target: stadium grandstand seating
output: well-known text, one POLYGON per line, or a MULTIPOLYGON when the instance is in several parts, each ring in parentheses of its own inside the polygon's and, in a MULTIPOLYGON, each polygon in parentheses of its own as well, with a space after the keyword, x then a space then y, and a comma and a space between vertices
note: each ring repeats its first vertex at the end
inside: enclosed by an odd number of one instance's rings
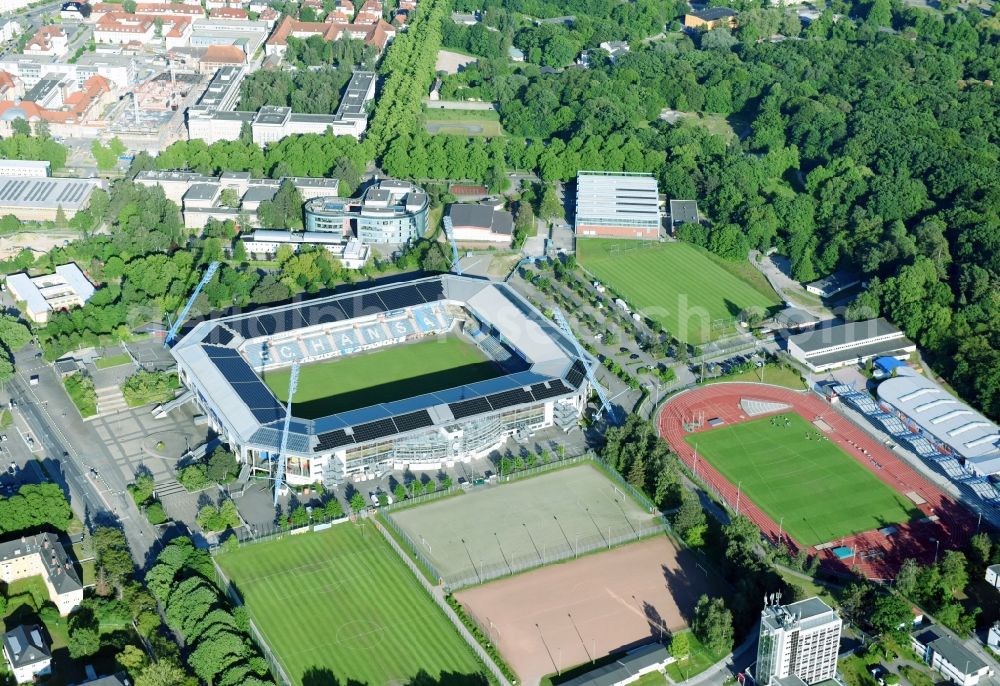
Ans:
POLYGON ((908 446, 921 458, 928 461, 935 466, 960 488, 967 491, 975 497, 991 503, 1000 503, 1000 493, 989 480, 978 476, 965 467, 951 455, 941 453, 927 438, 909 430, 899 418, 884 411, 869 394, 839 383, 831 388, 842 400, 866 417, 876 429, 882 430, 900 442, 908 446))

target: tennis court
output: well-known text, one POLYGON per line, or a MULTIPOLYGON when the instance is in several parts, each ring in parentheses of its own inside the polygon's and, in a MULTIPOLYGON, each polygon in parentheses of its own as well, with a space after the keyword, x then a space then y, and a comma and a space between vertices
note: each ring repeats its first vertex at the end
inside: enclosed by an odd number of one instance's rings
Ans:
POLYGON ((482 487, 461 495, 393 512, 391 518, 446 581, 461 586, 456 580, 484 580, 565 559, 595 546, 614 545, 647 530, 652 535, 659 520, 625 494, 602 473, 588 462, 493 487, 482 487))

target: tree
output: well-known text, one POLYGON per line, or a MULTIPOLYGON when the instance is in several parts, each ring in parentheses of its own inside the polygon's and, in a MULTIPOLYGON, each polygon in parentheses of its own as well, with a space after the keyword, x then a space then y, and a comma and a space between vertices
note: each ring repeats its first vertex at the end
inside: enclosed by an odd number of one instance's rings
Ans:
POLYGON ((31 125, 26 119, 16 118, 11 123, 11 128, 14 135, 18 135, 26 137, 30 137, 32 134, 31 125))
POLYGON ((207 469, 207 474, 208 478, 217 483, 225 483, 235 476, 238 470, 238 466, 235 454, 222 447, 218 447, 209 458, 207 469))
POLYGON ((895 587, 904 597, 913 597, 916 590, 919 571, 919 567, 915 560, 911 558, 907 558, 901 564, 895 580, 895 587))
POLYGON ((732 614, 726 607, 722 598, 710 598, 706 595, 702 595, 699 599, 695 609, 695 616, 692 626, 693 632, 698 639, 712 651, 720 655, 728 653, 732 649, 734 633, 732 614))
POLYGON ((354 493, 350 500, 350 504, 351 508, 354 512, 360 512, 366 508, 366 503, 364 497, 360 491, 354 493))
POLYGON ((234 209, 240 207, 240 197, 235 188, 226 188, 221 191, 219 202, 221 206, 234 209))
POLYGON ((723 52, 729 52, 739 43, 738 39, 734 37, 728 29, 723 27, 719 27, 711 30, 702 35, 701 40, 701 49, 723 52))
POLYGON ((325 516, 329 519, 334 519, 342 517, 344 513, 343 508, 340 502, 336 497, 332 497, 325 503, 324 508, 325 516))
POLYGON ((281 182, 278 190, 273 199, 262 202, 258 208, 258 218, 262 226, 273 228, 301 229, 303 225, 302 219, 303 213, 303 200, 299 191, 291 180, 286 179, 281 182))
POLYGON ((395 500, 398 502, 405 500, 407 493, 405 486, 401 483, 397 483, 397 484, 393 492, 395 500))
POLYGON ((941 581, 945 588, 952 594, 963 591, 968 583, 969 578, 967 561, 965 555, 958 551, 946 551, 940 563, 941 575, 941 581))
POLYGON ((541 199, 539 209, 539 213, 544 219, 551 220, 563 217, 563 208, 554 188, 551 184, 546 184, 541 199))
POLYGON ((123 668, 135 679, 142 671, 148 665, 149 661, 144 651, 133 645, 126 645, 116 656, 116 662, 123 668))
POLYGON ((678 534, 689 546, 700 547, 704 542, 704 535, 707 530, 707 523, 706 516, 697 495, 688 490, 684 489, 681 496, 681 505, 674 517, 674 527, 678 534))
POLYGON ((872 627, 878 634, 897 633, 909 626, 911 619, 911 605, 900 595, 889 593, 878 596, 875 600, 870 620, 872 627))
POLYGON ((93 612, 88 608, 84 607, 77 610, 68 623, 69 635, 68 647, 71 656, 76 659, 87 657, 96 653, 101 647, 99 624, 93 612))
POLYGON ((160 660, 145 667, 139 675, 135 677, 135 686, 189 686, 198 682, 187 675, 183 669, 170 661, 160 660))
POLYGON ((670 655, 678 661, 687 660, 690 654, 691 643, 690 642, 690 632, 683 631, 672 635, 669 647, 670 655))

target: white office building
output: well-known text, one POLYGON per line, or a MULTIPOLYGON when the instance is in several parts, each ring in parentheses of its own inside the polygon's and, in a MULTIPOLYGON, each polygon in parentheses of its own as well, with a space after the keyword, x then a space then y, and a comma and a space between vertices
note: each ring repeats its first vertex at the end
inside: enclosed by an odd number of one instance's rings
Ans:
POLYGON ((772 680, 796 677, 807 684, 816 684, 836 677, 842 621, 832 608, 818 598, 814 597, 788 605, 772 604, 765 607, 761 616, 757 663, 757 684, 770 684, 772 680))
POLYGON ((916 350, 916 345, 903 334, 899 329, 883 318, 862 321, 833 323, 824 323, 809 331, 787 337, 787 348, 790 355, 815 373, 819 373, 855 364, 860 364, 877 357, 885 356, 905 359, 916 350))

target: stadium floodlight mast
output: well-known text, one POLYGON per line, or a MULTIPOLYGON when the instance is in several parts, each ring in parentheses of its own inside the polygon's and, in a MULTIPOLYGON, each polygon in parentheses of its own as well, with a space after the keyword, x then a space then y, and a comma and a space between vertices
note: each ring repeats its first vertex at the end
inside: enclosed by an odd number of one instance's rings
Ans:
POLYGON ((220 262, 211 262, 192 294, 179 315, 170 328, 164 340, 164 348, 169 348, 184 322, 187 318, 199 294, 212 278, 220 266, 220 262))
POLYGON ((285 474, 287 458, 287 445, 292 415, 292 400, 297 389, 299 370, 299 364, 296 362, 292 365, 286 404, 286 410, 278 457, 278 462, 274 482, 274 491, 273 504, 277 508, 279 495, 285 484, 285 474))
POLYGON ((590 355, 585 352, 573 332, 568 322, 558 307, 552 307, 552 313, 553 317, 560 328, 567 336, 573 345, 579 358, 584 366, 589 382, 601 401, 601 405, 596 416, 600 417, 602 412, 607 411, 609 422, 615 425, 619 424, 617 415, 604 389, 599 383, 596 378, 590 355))

